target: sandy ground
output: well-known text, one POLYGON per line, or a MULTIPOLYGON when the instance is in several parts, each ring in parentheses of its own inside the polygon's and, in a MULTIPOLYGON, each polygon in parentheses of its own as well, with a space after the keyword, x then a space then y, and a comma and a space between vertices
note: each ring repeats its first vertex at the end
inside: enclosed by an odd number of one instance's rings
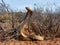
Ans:
POLYGON ((0 42, 0 45, 60 45, 60 38, 56 38, 54 39, 41 41, 22 41, 10 40, 6 42, 7 41, 3 42, 0 42))

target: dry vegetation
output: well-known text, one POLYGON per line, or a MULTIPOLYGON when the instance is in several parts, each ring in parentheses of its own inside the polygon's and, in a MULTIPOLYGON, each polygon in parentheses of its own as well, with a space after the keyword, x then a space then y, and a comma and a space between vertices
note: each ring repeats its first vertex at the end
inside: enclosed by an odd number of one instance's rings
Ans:
MULTIPOLYGON (((0 3, 0 45, 60 45, 60 12, 58 8, 58 11, 55 13, 49 10, 46 10, 44 13, 41 9, 40 11, 40 8, 36 8, 33 10, 33 14, 30 18, 30 20, 27 19, 23 20, 26 14, 26 11, 25 13, 23 12, 15 12, 7 7, 7 6, 4 2, 3 0, 2 1, 2 3, 0 3), (41 36, 45 38, 41 40, 44 40, 42 41, 37 41, 37 39, 34 39, 38 37, 41 38, 38 36, 41 36), (22 36, 20 31, 21 31, 27 36, 24 37, 22 36), (21 23, 24 21, 26 23, 21 23), (3 7, 5 8, 2 8, 3 7)), ((29 16, 25 17, 28 18, 28 17, 29 16)))

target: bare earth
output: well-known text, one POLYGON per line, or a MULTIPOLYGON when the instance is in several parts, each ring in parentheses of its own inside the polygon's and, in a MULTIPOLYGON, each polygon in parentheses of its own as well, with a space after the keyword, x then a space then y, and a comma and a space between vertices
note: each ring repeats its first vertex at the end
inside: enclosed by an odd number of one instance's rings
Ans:
POLYGON ((10 40, 6 42, 7 41, 3 42, 0 42, 0 45, 60 45, 60 38, 57 38, 50 40, 38 41, 22 41, 10 40))

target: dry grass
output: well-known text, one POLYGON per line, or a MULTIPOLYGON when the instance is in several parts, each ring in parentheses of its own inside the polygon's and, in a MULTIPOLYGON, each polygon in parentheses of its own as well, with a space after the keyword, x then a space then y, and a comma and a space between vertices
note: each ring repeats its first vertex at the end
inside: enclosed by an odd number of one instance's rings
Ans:
MULTIPOLYGON (((12 26, 12 20, 15 21, 13 22, 14 23, 14 28, 17 28, 21 21, 24 18, 25 15, 24 14, 15 14, 14 18, 12 19, 12 15, 0 15, 0 19, 3 20, 3 21, 6 20, 4 23, 0 22, 1 25, 0 25, 1 27, 5 28, 4 30, 8 28, 8 31, 7 31, 8 33, 6 33, 6 31, 4 31, 4 34, 3 31, 0 33, 1 35, 0 37, 2 37, 4 39, 5 38, 5 41, 2 42, 0 42, 0 45, 56 45, 57 43, 60 43, 60 38, 59 39, 55 39, 55 37, 54 36, 56 36, 57 35, 59 37, 60 36, 60 27, 59 24, 60 24, 60 15, 55 15, 53 14, 53 15, 51 15, 49 14, 47 15, 47 14, 45 14, 44 15, 42 14, 40 15, 40 13, 36 13, 32 15, 32 17, 31 17, 31 21, 29 26, 32 28, 30 29, 30 33, 25 30, 25 29, 22 29, 22 31, 26 31, 24 33, 27 33, 28 38, 21 37, 18 31, 19 29, 16 29, 16 30, 12 29, 11 25, 12 26), (45 36, 45 37, 54 37, 54 40, 52 39, 51 40, 35 41, 32 40, 32 41, 26 41, 28 39, 28 40, 31 40, 29 39, 29 34, 31 34, 33 32, 35 34, 37 35, 45 36), (6 39, 6 37, 5 34, 7 34, 7 37, 11 37, 12 35, 14 35, 13 39, 15 39, 15 38, 17 35, 15 35, 16 34, 18 33, 20 37, 19 38, 21 39, 21 41, 20 40, 18 41, 18 40, 11 40, 11 39, 9 39, 10 40, 6 39), (10 31, 12 29, 11 33, 10 31), (6 40, 8 40, 7 43, 6 40), (25 41, 22 41, 22 40, 25 40, 25 41), (32 32, 31 32, 32 29, 32 32), (17 33, 14 33, 17 32, 17 33), (45 17, 45 16, 47 16, 45 17), (10 20, 8 21, 8 20, 10 20), (3 26, 3 25, 5 25, 3 26), (14 31, 16 31, 14 32, 14 31), (8 27, 9 27, 9 28, 8 27), (13 31, 13 32, 12 31, 13 31), (28 33, 29 33, 29 34, 28 33), (5 37, 4 36, 5 36, 5 37), (52 41, 51 41, 52 40, 52 41), (58 41, 57 40, 58 40, 58 41)), ((26 26, 25 28, 27 28, 26 26)), ((24 25, 23 28, 24 28, 24 25)), ((27 29, 28 30, 28 29, 27 29)), ((34 36, 33 36, 34 37, 34 36)), ((48 39, 48 38, 47 38, 48 39)), ((1 41, 1 40, 0 40, 1 41)))

